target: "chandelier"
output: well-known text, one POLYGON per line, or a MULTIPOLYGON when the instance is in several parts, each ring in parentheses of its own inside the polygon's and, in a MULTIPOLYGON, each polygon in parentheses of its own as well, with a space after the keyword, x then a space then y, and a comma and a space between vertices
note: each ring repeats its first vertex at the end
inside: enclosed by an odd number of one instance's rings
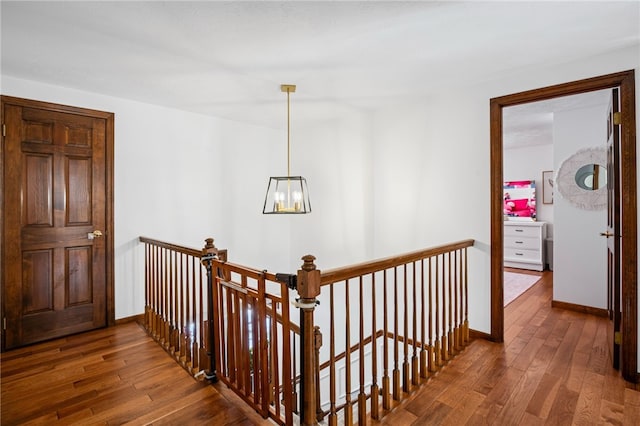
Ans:
POLYGON ((301 176, 291 176, 290 160, 291 156, 290 129, 290 93, 295 92, 296 86, 282 84, 281 91, 287 93, 287 176, 270 177, 263 207, 263 214, 305 214, 311 212, 311 208, 306 179, 301 176))

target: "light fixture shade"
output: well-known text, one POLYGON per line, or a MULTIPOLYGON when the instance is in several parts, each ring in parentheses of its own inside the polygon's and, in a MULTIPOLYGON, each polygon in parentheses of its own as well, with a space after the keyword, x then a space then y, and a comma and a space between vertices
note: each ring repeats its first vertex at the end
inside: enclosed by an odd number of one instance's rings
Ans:
POLYGON ((286 176, 284 177, 270 177, 263 209, 263 214, 305 214, 311 212, 311 207, 306 179, 300 176, 286 176))

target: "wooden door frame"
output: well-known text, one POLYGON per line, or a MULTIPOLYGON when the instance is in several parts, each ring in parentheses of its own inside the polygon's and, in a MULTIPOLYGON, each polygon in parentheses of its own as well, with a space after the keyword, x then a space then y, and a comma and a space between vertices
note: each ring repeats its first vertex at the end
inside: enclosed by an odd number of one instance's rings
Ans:
MULTIPOLYGON (((114 175, 114 113, 83 108, 10 96, 0 95, 0 123, 4 124, 5 105, 8 104, 63 113, 74 114, 101 119, 105 119, 105 166, 106 204, 105 208, 106 218, 106 228, 104 234, 105 243, 106 269, 106 301, 106 320, 107 326, 115 325, 114 261, 114 204, 113 197, 114 175)), ((0 149, 0 209, 4 213, 4 136, 2 136, 2 149, 0 149)), ((4 297, 5 284, 3 280, 0 286, 0 303, 2 318, 5 318, 4 297)), ((0 246, 0 271, 3 267, 2 263, 5 249, 2 244, 0 246)), ((4 214, 0 214, 0 229, 4 229, 4 214)), ((5 345, 3 328, 2 333, 1 349, 4 350, 5 345)))
POLYGON ((622 264, 621 268, 622 292, 622 360, 621 371, 624 379, 636 383, 640 381, 640 376, 637 371, 637 359, 638 345, 637 332, 638 310, 637 286, 637 203, 636 149, 635 75, 634 69, 621 72, 527 91, 490 99, 490 104, 491 214, 491 332, 488 339, 498 342, 504 342, 503 269, 503 161, 502 109, 505 107, 598 90, 619 87, 622 118, 621 135, 621 183, 624 195, 622 208, 624 213, 621 221, 622 241, 622 264))

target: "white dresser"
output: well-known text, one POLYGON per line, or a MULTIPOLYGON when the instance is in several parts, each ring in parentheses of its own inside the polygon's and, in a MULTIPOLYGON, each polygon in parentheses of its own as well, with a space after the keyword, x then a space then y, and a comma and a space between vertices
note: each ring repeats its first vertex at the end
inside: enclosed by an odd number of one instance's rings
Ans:
POLYGON ((534 270, 543 271, 545 266, 545 258, 546 222, 530 222, 504 221, 504 266, 509 267, 534 270))

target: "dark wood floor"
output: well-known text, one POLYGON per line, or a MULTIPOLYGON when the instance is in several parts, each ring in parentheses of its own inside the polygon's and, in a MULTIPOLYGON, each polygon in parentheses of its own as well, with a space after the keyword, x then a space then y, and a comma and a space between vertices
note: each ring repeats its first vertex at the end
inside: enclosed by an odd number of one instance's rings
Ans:
MULTIPOLYGON (((611 367, 607 337, 607 319, 550 308, 552 274, 546 271, 541 281, 505 308, 505 345, 475 340, 446 367, 384 417, 381 423, 395 425, 460 425, 464 424, 527 425, 547 424, 552 425, 587 424, 640 425, 640 395, 635 386, 624 382, 611 367)), ((211 386, 193 379, 135 324, 131 323, 16 350, 1 354, 1 424, 179 424, 238 425, 271 424, 249 409, 222 385, 211 386)))

